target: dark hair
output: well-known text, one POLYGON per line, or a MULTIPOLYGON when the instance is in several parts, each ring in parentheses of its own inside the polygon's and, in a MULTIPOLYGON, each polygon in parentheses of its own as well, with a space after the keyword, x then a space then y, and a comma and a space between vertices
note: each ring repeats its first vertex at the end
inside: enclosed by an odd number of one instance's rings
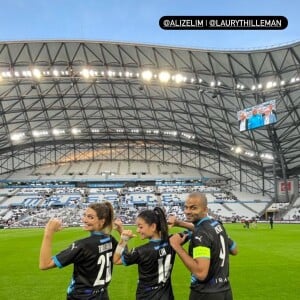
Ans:
POLYGON ((198 198, 200 202, 200 205, 205 208, 207 207, 207 198, 205 194, 197 191, 193 192, 188 195, 188 198, 198 198))
POLYGON ((107 202, 98 203, 94 203, 89 205, 89 209, 90 208, 96 211, 96 212, 98 219, 104 219, 105 221, 103 227, 107 232, 111 232, 111 231, 113 227, 114 212, 113 207, 111 203, 106 201, 107 202))
POLYGON ((143 219, 148 225, 156 224, 157 231, 160 232, 161 238, 163 241, 167 241, 169 237, 168 234, 168 226, 166 217, 164 212, 160 207, 156 207, 152 210, 145 210, 140 213, 139 213, 138 217, 143 219))

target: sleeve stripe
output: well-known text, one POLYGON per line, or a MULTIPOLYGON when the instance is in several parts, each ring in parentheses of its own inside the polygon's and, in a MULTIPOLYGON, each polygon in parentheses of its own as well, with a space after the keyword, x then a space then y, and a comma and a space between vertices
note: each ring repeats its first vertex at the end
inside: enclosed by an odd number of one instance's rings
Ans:
POLYGON ((236 248, 236 243, 234 241, 233 243, 229 249, 230 251, 236 248))
POLYGON ((121 258, 122 264, 125 266, 127 266, 127 264, 125 260, 124 256, 122 253, 121 258))
POLYGON ((62 265, 56 256, 53 256, 52 258, 55 264, 58 268, 62 268, 63 266, 62 265))

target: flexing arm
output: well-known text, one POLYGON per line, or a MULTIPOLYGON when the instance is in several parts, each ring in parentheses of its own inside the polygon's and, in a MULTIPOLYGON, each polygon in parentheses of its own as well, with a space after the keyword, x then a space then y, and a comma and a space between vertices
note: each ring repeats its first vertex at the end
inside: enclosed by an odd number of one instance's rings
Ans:
POLYGON ((128 242, 130 238, 137 236, 132 233, 132 230, 123 230, 121 236, 121 238, 118 244, 114 254, 113 259, 114 264, 122 264, 121 256, 124 250, 127 245, 128 242))
POLYGON ((170 243, 172 247, 176 252, 182 261, 191 273, 196 276, 199 280, 204 280, 207 276, 209 269, 210 264, 210 260, 211 259, 202 257, 196 258, 195 259, 190 256, 182 246, 186 238, 186 235, 181 236, 178 234, 176 234, 171 237, 170 238, 170 243))
POLYGON ((118 219, 115 219, 113 225, 114 223, 114 228, 121 236, 123 229, 124 231, 122 220, 120 218, 116 218, 118 219))
POLYGON ((62 229, 62 224, 60 220, 53 218, 51 219, 50 219, 45 228, 41 247, 40 252, 39 267, 41 270, 45 270, 56 267, 56 266, 52 258, 52 242, 55 231, 56 232, 62 229))

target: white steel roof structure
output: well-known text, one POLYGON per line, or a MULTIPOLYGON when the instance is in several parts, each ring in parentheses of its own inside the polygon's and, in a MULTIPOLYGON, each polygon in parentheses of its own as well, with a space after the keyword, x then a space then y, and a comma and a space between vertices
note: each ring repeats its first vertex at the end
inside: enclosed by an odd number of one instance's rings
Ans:
POLYGON ((232 179, 233 185, 256 191, 273 191, 274 177, 283 178, 300 174, 300 42, 271 49, 244 51, 215 51, 120 43, 89 41, 19 41, 21 42, 0 42, 0 174, 5 174, 14 170, 46 164, 82 160, 134 160, 170 162, 199 168, 232 179), (237 111, 272 99, 276 100, 278 123, 251 131, 239 132, 237 111), (239 154, 231 150, 238 146, 242 147, 239 154), (262 158, 261 154, 268 154, 273 160, 262 158))

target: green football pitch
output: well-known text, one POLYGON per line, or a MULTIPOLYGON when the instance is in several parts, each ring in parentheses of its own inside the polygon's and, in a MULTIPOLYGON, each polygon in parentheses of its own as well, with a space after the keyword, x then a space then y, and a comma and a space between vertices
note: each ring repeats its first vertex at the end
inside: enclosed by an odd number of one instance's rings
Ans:
MULTIPOLYGON (((257 228, 246 229, 240 224, 225 224, 228 234, 238 243, 239 255, 235 257, 230 257, 230 277, 235 300, 277 300, 286 299, 293 300, 300 299, 300 225, 284 224, 274 224, 274 230, 269 229, 268 224, 258 224, 257 228)), ((46 271, 39 271, 38 266, 39 251, 43 229, 5 229, 0 231, 0 300, 65 300, 66 289, 71 278, 72 266, 61 269, 53 269, 46 271)), ((109 288, 109 292, 111 300, 134 300, 137 278, 137 266, 126 267, 122 266, 114 266, 112 281, 109 288)), ((176 300, 183 300, 188 299, 190 275, 179 259, 176 259, 172 275, 172 282, 176 300)), ((80 228, 66 228, 55 235, 53 251, 55 253, 67 247, 70 243, 88 235, 80 228)), ((130 241, 129 247, 136 246, 141 243, 138 237, 130 241)))

